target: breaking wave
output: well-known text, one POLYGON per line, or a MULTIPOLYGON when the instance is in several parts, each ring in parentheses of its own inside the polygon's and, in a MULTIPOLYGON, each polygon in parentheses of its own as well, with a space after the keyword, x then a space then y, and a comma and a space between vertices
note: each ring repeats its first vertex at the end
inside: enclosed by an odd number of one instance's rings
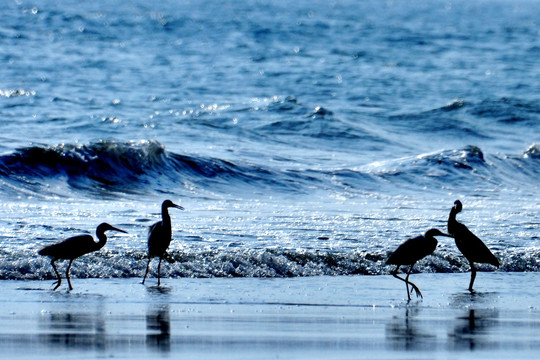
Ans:
POLYGON ((480 148, 471 145, 460 149, 448 150, 368 164, 360 167, 323 170, 310 168, 303 170, 273 167, 267 164, 260 164, 169 152, 158 142, 152 141, 120 143, 103 141, 84 145, 65 144, 53 146, 37 146, 20 149, 0 157, 0 178, 5 185, 2 191, 61 194, 66 191, 81 191, 100 196, 110 196, 115 193, 124 194, 141 194, 168 193, 184 195, 197 192, 234 193, 248 188, 254 191, 271 191, 277 193, 306 193, 315 189, 330 190, 369 191, 387 186, 415 189, 458 189, 471 186, 512 188, 538 186, 540 171, 538 164, 540 157, 540 145, 534 143, 520 155, 484 154, 480 148))
MULTIPOLYGON (((308 250, 250 249, 221 249, 193 252, 185 250, 174 250, 170 252, 173 263, 162 262, 162 276, 175 278, 188 277, 199 278, 222 277, 259 277, 264 278, 330 275, 379 275, 388 274, 395 268, 384 264, 390 252, 382 250, 373 252, 361 250, 350 252, 332 252, 308 250)), ((122 278, 141 277, 144 273, 147 261, 146 254, 137 250, 127 251, 112 249, 102 249, 101 251, 81 257, 74 262, 71 272, 73 277, 84 278, 122 278)), ((47 258, 36 256, 36 252, 26 249, 24 254, 14 253, 4 250, 0 255, 0 279, 54 279, 54 273, 47 258)), ((500 258, 501 266, 498 270, 488 265, 479 265, 482 271, 500 271, 507 272, 540 271, 540 249, 522 249, 509 250, 495 254, 500 258)), ((423 259, 415 265, 414 272, 442 273, 469 272, 468 262, 458 252, 445 249, 437 249, 434 254, 423 259)), ((155 271, 157 259, 150 268, 155 271)), ((63 269, 67 263, 59 263, 63 269)))

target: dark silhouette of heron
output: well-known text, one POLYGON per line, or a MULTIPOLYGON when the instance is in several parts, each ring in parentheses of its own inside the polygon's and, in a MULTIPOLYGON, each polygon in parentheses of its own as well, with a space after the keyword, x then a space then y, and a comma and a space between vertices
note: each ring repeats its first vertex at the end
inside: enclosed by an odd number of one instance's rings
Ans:
POLYGON ((37 253, 40 255, 52 257, 51 264, 57 277, 56 285, 54 288, 55 291, 61 284, 61 277, 56 267, 55 262, 60 259, 66 260, 70 260, 69 264, 66 271, 66 276, 69 286, 69 290, 73 290, 70 279, 69 272, 73 262, 77 258, 83 255, 99 250, 106 244, 107 240, 105 232, 111 230, 126 233, 125 231, 114 227, 106 223, 102 223, 97 227, 96 234, 99 241, 96 243, 91 235, 82 235, 71 237, 53 245, 46 246, 37 253))
POLYGON ((501 265, 496 257, 495 257, 485 244, 464 225, 460 223, 456 220, 456 214, 462 211, 462 203, 458 200, 456 200, 452 209, 451 209, 448 221, 448 233, 453 236, 456 244, 458 248, 468 261, 470 263, 471 271, 471 280, 469 286, 469 291, 473 293, 473 284, 476 277, 476 269, 473 262, 482 263, 487 263, 497 267, 501 265))
POLYGON ((433 253, 438 243, 434 236, 443 236, 452 237, 449 235, 443 233, 437 229, 430 229, 423 235, 408 239, 397 248, 390 256, 386 262, 386 264, 390 264, 397 265, 396 269, 391 274, 398 279, 405 282, 408 296, 408 300, 411 300, 410 293, 408 284, 413 288, 416 293, 417 297, 422 295, 418 287, 408 280, 413 267, 419 260, 433 253), (406 278, 399 277, 397 274, 402 265, 410 265, 406 278))
POLYGON ((158 270, 158 287, 160 284, 160 268, 162 260, 167 257, 166 251, 172 239, 171 220, 168 212, 168 208, 173 207, 184 211, 183 207, 175 204, 169 200, 165 200, 162 204, 162 220, 150 226, 148 234, 148 261, 146 271, 142 283, 144 284, 149 271, 150 264, 152 257, 159 257, 158 270))

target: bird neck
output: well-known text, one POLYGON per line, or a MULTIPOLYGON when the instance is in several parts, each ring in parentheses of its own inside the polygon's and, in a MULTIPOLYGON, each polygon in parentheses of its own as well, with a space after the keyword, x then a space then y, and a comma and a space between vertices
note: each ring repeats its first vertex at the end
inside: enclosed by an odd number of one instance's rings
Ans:
POLYGON ((164 206, 162 206, 162 220, 163 224, 170 224, 171 222, 171 220, 168 212, 168 208, 164 206))
POLYGON ((451 220, 455 220, 456 216, 456 212, 454 208, 452 208, 449 215, 449 221, 451 220))
POLYGON ((99 241, 95 244, 96 249, 100 249, 105 245, 107 241, 107 236, 106 238, 105 232, 96 232, 97 237, 99 241))
POLYGON ((448 222, 448 232, 452 235, 454 232, 454 226, 455 226, 457 222, 456 218, 456 214, 458 213, 455 208, 452 208, 449 215, 448 222))

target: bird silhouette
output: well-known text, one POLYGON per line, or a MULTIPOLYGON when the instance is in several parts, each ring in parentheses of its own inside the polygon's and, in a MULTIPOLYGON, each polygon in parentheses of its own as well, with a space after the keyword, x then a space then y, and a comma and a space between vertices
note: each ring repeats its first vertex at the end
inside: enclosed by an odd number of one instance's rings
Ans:
POLYGON ((125 231, 114 227, 106 223, 101 223, 96 230, 96 234, 99 241, 96 243, 91 235, 82 235, 71 237, 55 244, 47 246, 40 250, 37 254, 44 256, 48 256, 52 258, 51 263, 57 277, 57 281, 52 285, 56 285, 53 290, 56 290, 61 284, 61 277, 55 264, 56 260, 70 260, 69 264, 66 271, 66 276, 69 286, 69 290, 73 290, 69 274, 70 269, 74 260, 83 255, 99 250, 106 244, 107 240, 105 232, 111 230, 126 233, 125 231))
POLYGON ((448 233, 454 237, 456 245, 461 252, 463 254, 470 264, 471 270, 471 278, 468 291, 473 292, 473 284, 475 280, 477 271, 474 265, 475 262, 480 263, 487 263, 497 267, 501 265, 496 257, 495 257, 485 244, 464 225, 456 220, 456 214, 462 211, 462 203, 458 200, 456 200, 452 209, 451 209, 448 221, 448 233))
POLYGON ((408 239, 399 246, 390 256, 385 263, 390 264, 397 265, 396 269, 391 274, 398 279, 405 282, 408 296, 408 300, 411 300, 410 293, 414 289, 416 295, 422 297, 422 295, 418 287, 408 280, 414 265, 421 259, 433 253, 438 243, 434 236, 445 236, 450 237, 450 235, 442 233, 439 229, 430 229, 423 235, 408 239), (402 265, 410 265, 406 278, 399 277, 397 274, 402 265), (409 285, 413 288, 409 291, 409 285))
POLYGON ((183 207, 175 204, 169 200, 165 200, 162 204, 161 208, 162 216, 162 220, 150 226, 148 233, 148 261, 146 271, 142 283, 144 284, 149 271, 150 264, 152 257, 159 257, 158 270, 158 287, 160 284, 160 268, 162 259, 167 257, 166 251, 171 241, 172 235, 171 224, 171 220, 168 212, 168 208, 173 207, 184 211, 183 207))

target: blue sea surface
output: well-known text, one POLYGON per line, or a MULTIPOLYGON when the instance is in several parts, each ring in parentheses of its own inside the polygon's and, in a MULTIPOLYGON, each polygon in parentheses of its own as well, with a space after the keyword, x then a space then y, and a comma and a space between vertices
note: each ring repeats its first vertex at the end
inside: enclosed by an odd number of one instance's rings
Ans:
MULTIPOLYGON (((136 277, 144 274, 147 226, 160 219, 160 203, 168 198, 186 207, 185 213, 171 208, 174 239, 169 250, 176 263, 162 265, 166 277, 269 277, 389 273, 384 261, 400 242, 434 227, 444 230, 452 203, 460 198, 465 210, 457 217, 482 239, 501 261, 500 271, 540 271, 540 66, 540 6, 533 0, 377 1, 173 1, 45 2, 18 0, 7 2, 0 10, 0 235, 0 279, 42 279, 55 277, 46 258, 36 256, 40 247, 79 233, 92 233, 103 220, 128 231, 127 235, 111 234, 105 249, 75 261, 72 270, 73 277, 136 277)), ((424 272, 464 272, 470 267, 450 239, 442 239, 434 255, 421 261, 416 268, 424 272)))

